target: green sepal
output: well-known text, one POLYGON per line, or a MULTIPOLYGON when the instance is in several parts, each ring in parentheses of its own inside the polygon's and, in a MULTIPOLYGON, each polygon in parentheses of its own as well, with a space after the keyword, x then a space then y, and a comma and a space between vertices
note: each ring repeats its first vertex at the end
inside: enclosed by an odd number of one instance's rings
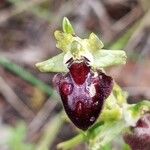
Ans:
POLYGON ((91 33, 88 39, 82 39, 77 36, 73 35, 74 31, 72 26, 67 18, 63 18, 63 31, 65 32, 59 31, 55 31, 54 35, 57 41, 56 47, 62 50, 64 54, 61 54, 41 63, 37 63, 36 65, 39 69, 40 71, 45 72, 66 72, 67 70, 65 63, 66 62, 71 58, 75 60, 79 60, 85 57, 89 60, 89 64, 95 69, 100 69, 106 67, 112 66, 114 65, 125 64, 126 60, 126 54, 124 51, 120 50, 106 50, 102 49, 104 45, 103 44, 99 38, 93 33, 91 33))
MULTIPOLYGON (((126 60, 126 53, 124 51, 120 50, 101 50, 99 51, 95 51, 95 53, 93 53, 93 63, 92 65, 94 69, 98 69, 110 66, 121 64, 125 64, 126 60)), ((51 58, 43 62, 37 63, 36 66, 41 72, 67 72, 68 70, 66 66, 63 62, 64 62, 64 58, 67 53, 63 52, 62 53, 51 58)), ((86 55, 85 56, 86 58, 86 55)))
POLYGON ((126 63, 126 57, 127 59, 126 53, 122 50, 105 50, 103 49, 99 51, 96 51, 93 53, 94 61, 93 67, 97 69, 100 68, 111 66, 115 65, 124 64, 126 63))
POLYGON ((62 25, 63 31, 64 33, 73 34, 71 35, 75 34, 74 30, 69 20, 65 17, 64 17, 62 25))
POLYGON ((53 57, 47 60, 36 64, 36 67, 42 72, 67 72, 68 69, 67 68, 63 63, 63 61, 65 53, 60 53, 60 54, 53 57))

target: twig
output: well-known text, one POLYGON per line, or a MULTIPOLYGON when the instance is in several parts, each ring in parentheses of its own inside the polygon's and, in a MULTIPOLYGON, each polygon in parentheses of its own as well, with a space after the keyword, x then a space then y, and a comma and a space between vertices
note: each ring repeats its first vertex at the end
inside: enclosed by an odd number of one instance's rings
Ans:
POLYGON ((135 32, 134 32, 129 40, 128 44, 127 44, 125 49, 128 50, 132 51, 131 50, 133 49, 134 49, 134 48, 137 43, 136 41, 138 41, 137 38, 139 39, 140 36, 138 35, 140 35, 144 28, 150 26, 150 22, 149 17, 150 19, 150 8, 141 20, 140 23, 137 28, 135 32))
POLYGON ((139 54, 138 59, 137 57, 137 61, 135 65, 135 71, 133 71, 133 74, 137 74, 136 75, 132 81, 131 84, 135 85, 135 83, 136 85, 141 77, 142 80, 143 76, 143 72, 141 68, 143 68, 144 64, 143 65, 144 60, 143 62, 144 59, 142 58, 146 58, 148 55, 150 48, 149 50, 150 44, 150 36, 146 39, 148 40, 143 41, 145 42, 145 44, 142 50, 139 54))
POLYGON ((143 12, 141 6, 136 6, 132 11, 132 12, 128 14, 124 17, 121 19, 116 23, 112 26, 112 28, 114 31, 119 33, 119 31, 123 31, 125 29, 134 22, 142 16, 143 12))
POLYGON ((101 27, 105 36, 104 36, 107 40, 107 41, 111 40, 114 36, 114 32, 113 31, 111 27, 110 29, 111 25, 111 21, 112 21, 107 12, 105 8, 103 3, 101 1, 95 0, 89 0, 88 3, 89 3, 91 7, 94 11, 98 18, 101 25, 101 27))
POLYGON ((23 79, 36 86, 44 92, 48 94, 50 96, 52 95, 53 91, 53 89, 49 86, 44 83, 35 77, 30 73, 21 67, 13 63, 9 60, 3 57, 0 57, 0 66, 2 66, 12 72, 19 76, 23 79))
POLYGON ((30 122, 28 129, 29 127, 29 137, 31 137, 40 130, 40 129, 48 118, 49 116, 49 115, 55 107, 57 104, 57 103, 53 101, 53 102, 48 99, 47 102, 46 101, 43 107, 38 113, 35 118, 31 121, 31 124, 30 122))
POLYGON ((48 150, 51 146, 56 137, 60 130, 62 125, 63 125, 64 119, 62 117, 63 112, 62 114, 62 112, 58 114, 52 119, 51 119, 50 123, 49 121, 45 128, 44 134, 40 141, 41 142, 37 145, 37 149, 35 150, 48 150))
POLYGON ((9 86, 3 79, 4 78, 0 77, 0 86, 1 84, 0 89, 0 91, 2 94, 6 99, 9 104, 19 113, 22 117, 26 119, 30 119, 34 117, 34 113, 22 102, 14 92, 9 86))

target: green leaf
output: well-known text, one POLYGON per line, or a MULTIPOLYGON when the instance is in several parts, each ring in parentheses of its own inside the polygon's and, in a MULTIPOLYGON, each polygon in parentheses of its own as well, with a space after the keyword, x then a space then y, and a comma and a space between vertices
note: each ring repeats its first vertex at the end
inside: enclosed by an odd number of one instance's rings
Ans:
POLYGON ((75 34, 74 30, 69 20, 67 19, 69 18, 64 17, 62 26, 63 28, 64 33, 73 34, 75 34))
POLYGON ((122 50, 105 50, 103 49, 99 51, 95 51, 95 53, 93 53, 94 61, 93 67, 99 69, 97 68, 101 68, 115 65, 124 64, 126 63, 126 57, 127 59, 126 53, 122 50))
POLYGON ((63 61, 65 53, 60 53, 60 54, 53 57, 47 60, 36 64, 36 67, 42 72, 67 72, 67 68, 63 63, 63 61))
MULTIPOLYGON (((90 146, 91 150, 99 150, 104 147, 109 143, 116 137, 126 128, 123 120, 119 121, 115 121, 106 123, 105 124, 101 126, 101 130, 97 131, 97 133, 96 137, 91 139, 90 144, 90 146)), ((96 128, 95 130, 97 130, 96 128)))

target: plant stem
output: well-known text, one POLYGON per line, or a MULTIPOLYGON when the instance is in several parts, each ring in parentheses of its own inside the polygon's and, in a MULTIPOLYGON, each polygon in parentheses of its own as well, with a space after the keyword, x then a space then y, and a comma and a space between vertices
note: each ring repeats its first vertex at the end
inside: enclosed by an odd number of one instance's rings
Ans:
POLYGON ((57 146, 58 149, 68 150, 73 148, 79 144, 85 141, 85 137, 83 133, 81 133, 79 134, 73 138, 65 142, 59 143, 57 146))

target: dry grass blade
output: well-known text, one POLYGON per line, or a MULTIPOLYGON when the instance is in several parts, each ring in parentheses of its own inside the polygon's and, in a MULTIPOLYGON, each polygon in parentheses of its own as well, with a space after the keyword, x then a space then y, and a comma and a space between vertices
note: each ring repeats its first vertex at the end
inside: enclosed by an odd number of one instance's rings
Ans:
POLYGON ((142 6, 138 6, 134 8, 131 13, 128 14, 124 17, 115 23, 112 28, 114 28, 112 29, 116 32, 122 31, 131 25, 141 17, 143 13, 143 11, 141 7, 142 6))
POLYGON ((30 83, 35 86, 36 86, 44 92, 48 94, 50 96, 52 96, 54 92, 54 90, 49 86, 37 78, 32 74, 25 69, 16 64, 12 62, 6 58, 2 57, 0 57, 0 66, 1 66, 5 68, 14 73, 26 81, 30 83))
POLYGON ((34 113, 23 103, 9 86, 4 80, 1 76, 0 78, 0 86, 1 84, 0 89, 0 91, 5 98, 8 103, 24 118, 26 119, 30 119, 34 117, 34 113))
POLYGON ((43 125, 44 125, 46 120, 48 119, 49 115, 55 107, 57 103, 56 102, 52 102, 52 101, 48 99, 47 102, 46 101, 43 107, 38 113, 35 117, 31 122, 31 124, 30 122, 28 129, 29 127, 29 137, 35 136, 33 135, 38 132, 43 125))
POLYGON ((63 112, 61 112, 59 113, 48 122, 45 127, 43 135, 38 145, 37 144, 37 149, 35 150, 49 150, 47 149, 51 148, 52 145, 58 133, 59 133, 62 126, 64 122, 64 120, 62 116, 63 114, 63 112))
POLYGON ((150 18, 149 20, 150 16, 150 9, 149 9, 140 22, 140 23, 138 27, 134 33, 133 34, 125 48, 126 50, 130 50, 134 49, 137 44, 139 39, 141 36, 139 35, 142 35, 142 31, 145 30, 143 29, 150 26, 150 18))

